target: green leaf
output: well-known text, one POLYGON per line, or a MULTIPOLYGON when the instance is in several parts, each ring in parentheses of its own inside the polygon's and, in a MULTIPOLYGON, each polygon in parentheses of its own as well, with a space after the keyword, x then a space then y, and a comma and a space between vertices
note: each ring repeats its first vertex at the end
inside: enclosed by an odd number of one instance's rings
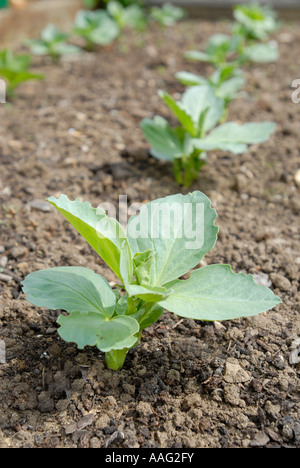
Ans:
POLYGON ((245 80, 243 76, 236 76, 222 82, 216 89, 216 95, 222 98, 223 99, 234 98, 238 90, 239 91, 245 84, 245 80))
POLYGON ((237 154, 246 151, 249 144, 253 144, 265 142, 275 130, 276 124, 272 122, 250 123, 243 124, 241 125, 234 122, 228 122, 219 126, 215 129, 211 131, 209 135, 203 139, 193 139, 193 145, 197 148, 203 150, 227 150, 237 154))
POLYGON ((26 43, 30 48, 31 53, 32 53, 35 55, 47 55, 49 51, 49 49, 48 45, 43 42, 39 40, 31 40, 26 42, 26 43))
POLYGON ((123 277, 120 270, 121 254, 122 248, 127 250, 126 257, 129 263, 126 270, 129 277, 133 272, 133 267, 129 244, 126 238, 126 235, 121 226, 114 218, 108 217, 102 208, 93 208, 89 202, 82 202, 78 199, 74 201, 70 201, 66 195, 61 195, 58 199, 51 196, 48 200, 52 205, 58 209, 73 226, 85 239, 121 280, 124 281, 123 277))
POLYGON ((80 36, 93 43, 101 45, 107 45, 117 38, 120 32, 119 28, 116 22, 110 17, 106 11, 100 9, 95 11, 91 11, 79 10, 75 18, 74 29, 75 34, 80 36))
POLYGON ((158 22, 162 26, 172 26, 178 21, 184 18, 186 14, 183 9, 174 5, 170 3, 166 3, 159 7, 152 7, 150 11, 150 17, 154 20, 158 22))
POLYGON ((185 58, 190 59, 188 60, 199 61, 210 62, 210 56, 206 53, 200 51, 194 50, 190 50, 192 51, 188 51, 184 54, 185 58))
POLYGON ((151 154, 156 158, 162 160, 168 161, 172 161, 176 158, 182 156, 183 152, 183 147, 181 142, 176 133, 169 125, 167 121, 163 118, 159 116, 155 116, 152 120, 148 119, 143 119, 141 123, 141 127, 145 137, 149 142, 152 147, 151 154))
POLYGON ((34 74, 26 71, 20 72, 16 72, 12 70, 4 69, 0 67, 0 76, 8 80, 10 88, 14 89, 18 86, 23 82, 31 80, 40 80, 44 79, 44 75, 34 74))
POLYGON ((143 285, 129 285, 126 289, 129 297, 131 297, 135 296, 147 302, 158 302, 166 298, 167 298, 170 293, 166 288, 157 286, 143 285))
POLYGON ((118 36, 120 32, 120 31, 116 22, 107 18, 102 23, 100 27, 90 32, 89 36, 88 36, 90 40, 96 44, 104 46, 109 44, 113 42, 118 36))
POLYGON ((118 315, 125 315, 127 310, 128 305, 127 296, 125 295, 123 296, 121 296, 118 300, 115 309, 115 314, 118 315))
POLYGON ((162 286, 184 274, 197 265, 208 251, 212 249, 216 241, 218 228, 214 223, 217 216, 215 210, 211 208, 210 200, 201 192, 196 191, 187 195, 177 194, 153 201, 142 206, 139 214, 130 218, 127 228, 127 234, 133 255, 151 249, 154 253, 151 269, 151 275, 150 286, 162 286))
POLYGON ((46 27, 41 33, 41 38, 44 42, 49 43, 51 43, 57 41, 59 42, 64 41, 68 38, 68 34, 60 32, 58 29, 54 24, 50 24, 46 26, 46 27))
POLYGON ((79 312, 86 313, 91 312, 99 314, 103 317, 110 317, 114 311, 116 300, 115 296, 106 280, 102 276, 95 273, 89 269, 81 267, 58 267, 34 272, 28 275, 23 282, 23 291, 27 296, 27 300, 34 305, 55 310, 60 309, 70 312, 79 312))
POLYGON ((69 55, 81 53, 82 51, 80 48, 74 45, 62 42, 57 44, 53 47, 53 52, 59 55, 69 55))
POLYGON ((188 72, 184 71, 180 71, 175 74, 176 79, 177 79, 183 84, 187 86, 204 85, 209 85, 208 80, 201 76, 196 75, 193 73, 188 72))
POLYGON ((101 352, 108 352, 112 350, 120 350, 126 348, 131 348, 136 343, 138 339, 135 335, 139 332, 139 323, 132 317, 123 315, 115 316, 110 319, 108 319, 96 313, 90 312, 86 315, 79 312, 73 312, 68 316, 60 315, 58 319, 60 326, 58 332, 62 339, 68 342, 75 342, 80 350, 87 346, 96 346, 101 352))
POLYGON ((141 253, 136 253, 133 259, 134 267, 134 274, 139 285, 140 284, 149 284, 151 279, 151 273, 152 265, 154 257, 154 253, 150 248, 146 251, 141 253))
POLYGON ((195 133, 191 136, 196 136, 199 131, 204 132, 204 134, 216 125, 222 117, 224 110, 224 102, 221 98, 217 97, 212 86, 200 85, 198 86, 194 86, 186 90, 182 97, 181 107, 191 118, 194 124, 195 133), (205 114, 205 118, 202 127, 200 125, 203 119, 202 118, 205 114))
POLYGON ((217 321, 227 320, 242 317, 246 317, 255 315, 274 307, 281 302, 280 298, 274 294, 271 290, 266 287, 257 285, 254 281, 252 276, 241 273, 237 274, 233 273, 229 265, 212 265, 198 269, 192 272, 189 279, 185 280, 176 280, 165 286, 174 292, 165 300, 158 304, 179 316, 198 320, 217 321))
POLYGON ((260 5, 256 2, 245 5, 238 5, 234 7, 233 14, 238 26, 240 26, 240 30, 238 30, 239 33, 244 35, 247 39, 257 39, 261 40, 267 37, 271 33, 275 32, 278 28, 279 24, 276 18, 276 12, 268 7, 263 5, 260 5))
POLYGON ((145 330, 143 329, 147 328, 153 324, 160 318, 164 311, 163 307, 157 305, 157 303, 150 303, 144 305, 146 306, 139 312, 140 316, 138 320, 139 322, 140 327, 140 331, 145 330))
POLYGON ((159 95, 165 102, 170 109, 175 115, 184 128, 191 134, 195 136, 195 128, 194 123, 192 118, 193 116, 187 113, 180 102, 178 103, 166 92, 160 90, 159 95))
POLYGON ((247 47, 243 50, 246 59, 258 63, 269 63, 276 62, 279 58, 279 51, 277 42, 272 41, 266 44, 255 44, 247 47))

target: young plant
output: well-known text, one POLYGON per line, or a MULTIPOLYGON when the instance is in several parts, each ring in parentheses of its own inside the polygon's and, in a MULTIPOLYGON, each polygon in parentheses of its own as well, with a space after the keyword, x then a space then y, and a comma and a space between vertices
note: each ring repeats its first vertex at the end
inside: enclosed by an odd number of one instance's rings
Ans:
POLYGON ((233 15, 236 22, 234 26, 234 33, 245 38, 246 41, 256 40, 260 41, 268 38, 269 35, 277 31, 279 26, 276 16, 276 12, 267 6, 263 6, 256 2, 245 5, 238 5, 233 8, 233 15))
POLYGON ((226 111, 230 102, 238 96, 238 93, 245 84, 244 72, 233 64, 227 64, 222 66, 221 66, 208 78, 184 71, 177 72, 175 76, 183 85, 190 86, 204 85, 213 87, 216 95, 224 100, 226 111))
POLYGON ((58 63, 62 55, 74 54, 82 52, 80 48, 74 45, 69 44, 66 42, 68 38, 68 34, 59 31, 55 25, 49 24, 41 33, 41 38, 26 41, 26 43, 30 48, 32 54, 39 55, 46 55, 50 56, 54 63, 58 63))
POLYGON ((119 36, 120 32, 119 26, 116 23, 105 10, 87 11, 89 10, 80 10, 76 15, 73 29, 74 33, 86 41, 86 49, 92 52, 95 48, 95 45, 99 45, 103 46, 108 45, 114 41, 119 36))
POLYGON ((247 5, 238 5, 233 9, 233 13, 235 20, 233 27, 233 32, 238 42, 238 49, 240 57, 240 62, 248 62, 269 63, 277 61, 279 56, 278 45, 276 41, 263 42, 273 33, 279 29, 279 23, 276 18, 276 13, 268 7, 260 5, 255 2, 247 5))
POLYGON ((117 276, 121 284, 119 289, 112 290, 105 278, 89 269, 81 267, 56 267, 35 272, 28 275, 23 282, 23 290, 29 302, 37 306, 66 311, 58 316, 59 334, 66 342, 75 342, 80 350, 87 346, 95 346, 104 353, 108 368, 116 370, 122 368, 128 351, 139 344, 142 331, 157 321, 165 309, 179 316, 197 320, 218 321, 251 316, 267 310, 282 302, 268 287, 256 285, 252 276, 241 273, 234 274, 229 265, 216 264, 193 270, 187 280, 179 279, 198 265, 206 253, 213 248, 217 239, 218 227, 214 224, 217 215, 209 200, 203 193, 197 191, 187 195, 177 194, 153 201, 142 206, 139 214, 129 219, 126 233, 116 219, 107 216, 102 208, 95 209, 87 202, 71 201, 64 195, 49 198, 49 202, 60 211, 63 215, 96 251, 117 276))
POLYGON ((185 53, 185 57, 190 60, 210 63, 212 65, 217 69, 224 66, 229 61, 235 56, 237 50, 238 44, 236 37, 223 34, 214 34, 209 38, 208 43, 206 47, 204 52, 195 50, 188 51, 185 53))
POLYGON ((185 11, 181 8, 175 6, 170 3, 166 3, 161 7, 152 7, 149 14, 150 18, 155 21, 162 26, 172 26, 185 17, 186 15, 185 11))
POLYGON ((41 80, 44 78, 43 75, 31 73, 28 69, 30 65, 31 59, 30 55, 15 55, 11 50, 7 49, 0 52, 0 76, 6 80, 7 84, 6 92, 8 97, 12 99, 15 95, 15 91, 18 86, 22 83, 29 80, 41 80))
POLYGON ((275 128, 275 124, 271 122, 238 124, 231 122, 218 125, 224 114, 224 100, 216 96, 213 88, 205 85, 191 87, 184 92, 181 101, 177 102, 167 93, 159 90, 159 94, 181 124, 172 129, 166 119, 160 116, 156 116, 152 119, 143 119, 141 125, 144 135, 152 147, 150 151, 151 155, 157 159, 172 162, 174 175, 178 184, 188 187, 197 178, 199 170, 205 162, 206 156, 206 151, 215 150, 229 151, 236 154, 245 152, 249 144, 265 142, 275 128))
POLYGON ((117 1, 109 1, 107 5, 107 11, 114 20, 118 25, 121 30, 125 28, 134 28, 139 30, 143 30, 147 23, 147 19, 145 14, 143 10, 139 4, 131 4, 127 6, 123 6, 121 2, 117 1))
POLYGON ((233 66, 238 67, 248 62, 261 63, 267 63, 276 62, 279 56, 278 43, 274 40, 267 43, 259 43, 247 41, 244 36, 237 34, 231 36, 224 34, 216 34, 211 37, 205 50, 205 52, 194 50, 188 51, 183 55, 189 60, 205 62, 209 63, 217 69, 226 66, 233 66))
POLYGON ((267 43, 261 43, 245 45, 241 44, 240 48, 241 52, 240 57, 240 62, 241 64, 249 62, 260 63, 273 63, 277 61, 279 57, 279 50, 277 41, 273 40, 267 43))

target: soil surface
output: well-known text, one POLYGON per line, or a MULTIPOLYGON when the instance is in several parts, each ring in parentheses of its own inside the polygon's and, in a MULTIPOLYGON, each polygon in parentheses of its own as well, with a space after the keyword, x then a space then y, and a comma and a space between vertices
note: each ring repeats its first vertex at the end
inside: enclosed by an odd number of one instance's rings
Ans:
POLYGON ((58 335, 56 321, 59 312, 40 309, 28 304, 19 284, 27 274, 38 269, 67 265, 87 266, 104 275, 113 285, 116 278, 68 222, 45 201, 48 196, 65 193, 72 199, 79 197, 96 205, 106 202, 117 204, 119 195, 127 195, 128 203, 143 202, 178 192, 188 192, 175 185, 170 166, 154 161, 148 154, 148 146, 139 127, 140 119, 158 114, 172 118, 156 92, 160 88, 179 96, 185 89, 173 78, 176 71, 187 70, 206 74, 211 72, 209 66, 188 62, 182 56, 190 48, 203 48, 210 34, 228 29, 226 23, 186 22, 173 28, 148 30, 145 34, 129 33, 111 47, 77 57, 65 58, 59 66, 52 65, 47 58, 34 58, 34 69, 45 74, 45 81, 22 84, 13 105, 0 106, 0 148, 1 168, 0 191, 1 234, 0 249, 0 448, 117 448, 177 448, 300 447, 299 357, 300 345, 300 242, 299 238, 300 212, 299 183, 295 176, 300 167, 299 148, 299 106, 291 101, 291 82, 299 77, 300 25, 286 24, 277 35, 281 56, 277 64, 248 66, 245 94, 230 105, 229 118, 239 122, 270 120, 277 122, 277 133, 265 144, 251 147, 248 153, 237 156, 220 152, 209 154, 208 161, 190 190, 200 190, 209 196, 218 213, 219 239, 215 248, 205 258, 206 263, 230 263, 234 271, 254 274, 257 281, 271 287, 284 303, 270 311, 252 318, 216 323, 192 321, 165 312, 160 321, 145 331, 138 348, 131 350, 121 371, 116 372, 105 369, 103 354, 93 348, 77 349, 75 345, 63 342, 58 335))

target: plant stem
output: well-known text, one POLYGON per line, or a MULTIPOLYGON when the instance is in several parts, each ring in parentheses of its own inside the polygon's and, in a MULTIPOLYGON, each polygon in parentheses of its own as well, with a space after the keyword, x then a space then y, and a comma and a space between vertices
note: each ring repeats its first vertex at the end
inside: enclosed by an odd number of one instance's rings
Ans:
POLYGON ((95 51, 95 43, 92 41, 88 39, 86 39, 86 47, 85 47, 88 52, 92 52, 95 51))
POLYGON ((182 185, 187 188, 197 179, 200 168, 205 164, 205 161, 200 158, 201 151, 195 150, 193 153, 180 159, 178 158, 175 159, 173 165, 173 171, 176 181, 180 185, 182 185))
POLYGON ((108 352, 105 353, 105 359, 108 369, 116 370, 116 371, 122 368, 129 348, 125 348, 121 350, 112 350, 108 352))

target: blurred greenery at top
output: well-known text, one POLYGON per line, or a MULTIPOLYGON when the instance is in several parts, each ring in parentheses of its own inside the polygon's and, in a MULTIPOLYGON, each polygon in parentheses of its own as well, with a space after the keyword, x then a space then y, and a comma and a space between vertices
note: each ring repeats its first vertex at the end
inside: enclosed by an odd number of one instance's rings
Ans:
MULTIPOLYGON (((90 9, 94 9, 98 8, 105 7, 110 0, 83 0, 84 6, 86 8, 90 9)), ((119 0, 120 3, 124 6, 128 6, 132 4, 144 5, 142 0, 119 0)))

